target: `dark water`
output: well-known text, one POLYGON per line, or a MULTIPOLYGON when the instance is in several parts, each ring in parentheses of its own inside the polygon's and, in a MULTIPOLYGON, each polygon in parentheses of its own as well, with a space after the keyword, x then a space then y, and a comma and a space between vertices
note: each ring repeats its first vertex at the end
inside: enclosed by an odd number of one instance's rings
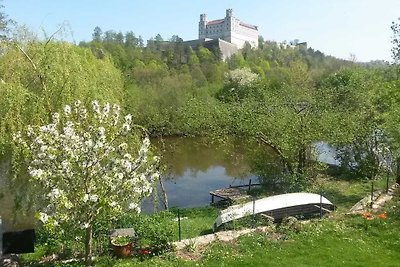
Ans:
MULTIPOLYGON (((250 179, 256 179, 251 173, 247 162, 245 153, 247 144, 236 139, 231 139, 224 142, 218 141, 214 141, 204 138, 169 138, 162 140, 153 140, 153 144, 159 149, 159 152, 167 168, 167 172, 163 179, 164 186, 168 197, 169 207, 195 207, 204 206, 210 203, 210 197, 209 192, 216 189, 227 187, 231 185, 247 184, 250 179)), ((148 210, 151 206, 147 200, 143 208, 148 210)))
POLYGON ((329 164, 338 166, 340 165, 340 161, 336 159, 336 151, 333 147, 329 146, 326 142, 316 142, 314 146, 315 150, 315 154, 318 161, 329 164))
POLYGON ((3 161, 4 162, 0 162, 0 218, 2 222, 1 226, 3 231, 20 230, 28 229, 33 227, 33 216, 26 215, 21 212, 15 213, 14 210, 14 198, 9 189, 10 188, 5 177, 6 175, 6 171, 9 167, 8 163, 3 161))

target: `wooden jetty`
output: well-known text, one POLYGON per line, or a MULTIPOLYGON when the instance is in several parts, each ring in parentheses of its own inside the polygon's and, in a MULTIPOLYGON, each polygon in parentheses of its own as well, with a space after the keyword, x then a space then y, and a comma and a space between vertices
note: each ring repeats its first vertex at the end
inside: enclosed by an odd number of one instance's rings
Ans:
POLYGON ((224 188, 209 192, 211 196, 211 203, 214 203, 215 199, 215 197, 217 197, 230 202, 235 202, 239 200, 248 199, 249 197, 248 193, 251 189, 252 186, 257 186, 261 185, 258 183, 253 185, 250 178, 249 183, 249 184, 245 185, 241 185, 233 186, 229 185, 229 188, 224 188))

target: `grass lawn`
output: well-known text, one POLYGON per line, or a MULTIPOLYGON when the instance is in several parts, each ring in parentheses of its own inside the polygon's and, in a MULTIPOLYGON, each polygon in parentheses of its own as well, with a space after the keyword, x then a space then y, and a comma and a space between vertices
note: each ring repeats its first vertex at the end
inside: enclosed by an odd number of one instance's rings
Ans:
MULTIPOLYGON (((382 219, 375 215, 373 220, 367 220, 359 215, 344 215, 349 208, 370 192, 370 183, 342 181, 325 179, 316 184, 314 191, 323 191, 325 196, 338 206, 337 210, 328 217, 313 220, 308 223, 298 223, 299 227, 293 228, 279 225, 270 231, 244 236, 232 242, 216 242, 206 247, 190 247, 178 254, 189 256, 182 259, 173 252, 156 257, 122 259, 118 260, 109 256, 98 257, 95 262, 97 266, 242 266, 363 266, 400 266, 400 194, 396 195, 392 200, 385 205, 386 219, 382 219)), ((182 238, 189 238, 210 233, 212 224, 217 214, 218 210, 212 207, 197 209, 180 209, 182 234, 182 238)), ((169 223, 175 225, 174 239, 178 240, 178 222, 172 219, 177 213, 177 209, 171 209, 172 215, 168 217, 169 223)), ((51 263, 45 266, 82 266, 82 262, 69 264, 51 263)), ((27 255, 22 258, 25 263, 34 260, 34 255, 27 255)), ((380 187, 385 187, 377 182, 380 187)))

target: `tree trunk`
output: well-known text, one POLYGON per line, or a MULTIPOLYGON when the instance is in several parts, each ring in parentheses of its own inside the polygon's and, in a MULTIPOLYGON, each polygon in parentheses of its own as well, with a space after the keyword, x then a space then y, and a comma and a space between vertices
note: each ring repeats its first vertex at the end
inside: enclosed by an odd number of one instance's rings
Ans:
POLYGON ((85 260, 86 266, 92 266, 92 225, 93 224, 89 223, 89 227, 87 228, 86 229, 85 246, 85 260))
POLYGON ((396 158, 396 166, 397 164, 396 173, 396 183, 400 184, 400 157, 396 158))
POLYGON ((306 149, 304 145, 302 145, 298 153, 298 165, 297 172, 300 174, 304 174, 304 170, 306 165, 306 149))
POLYGON ((160 185, 162 193, 163 193, 164 201, 164 209, 167 210, 168 210, 169 206, 168 208, 168 200, 166 191, 161 177, 160 176, 159 181, 160 185))
POLYGON ((294 165, 293 167, 289 159, 289 158, 286 157, 281 149, 270 140, 269 139, 266 135, 260 132, 261 133, 258 133, 260 141, 267 145, 278 155, 285 165, 289 173, 292 175, 294 174, 294 165))

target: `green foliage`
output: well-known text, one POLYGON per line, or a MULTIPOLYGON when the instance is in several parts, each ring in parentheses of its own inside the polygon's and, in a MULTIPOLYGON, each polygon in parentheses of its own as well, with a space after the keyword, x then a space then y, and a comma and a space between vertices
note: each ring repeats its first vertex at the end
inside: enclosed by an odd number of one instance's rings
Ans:
POLYGON ((128 236, 115 236, 110 239, 111 244, 112 244, 116 246, 125 246, 132 242, 132 237, 128 236))
POLYGON ((129 227, 133 227, 138 235, 139 239, 139 247, 147 247, 151 251, 153 255, 159 255, 167 252, 173 249, 172 245, 173 237, 173 227, 172 222, 173 217, 172 213, 166 212, 161 212, 156 214, 151 215, 131 214, 127 214, 123 216, 119 219, 117 223, 118 227, 124 228, 129 227))
MULTIPOLYGON (((16 203, 15 205, 19 212, 27 212, 20 207, 28 208, 33 205, 33 193, 36 189, 29 185, 23 167, 20 163, 24 161, 26 156, 15 148, 12 143, 12 134, 16 132, 21 131, 29 125, 35 125, 47 123, 50 119, 50 113, 59 112, 66 103, 76 99, 80 99, 86 102, 90 101, 94 98, 121 103, 123 82, 120 72, 116 69, 108 58, 100 60, 95 58, 89 50, 67 43, 51 41, 47 43, 42 43, 33 41, 26 44, 12 43, 4 43, 8 48, 0 60, 0 74, 1 78, 0 87, 0 117, 0 161, 11 167, 3 170, 14 182, 10 188, 14 195, 16 203), (29 205, 22 205, 23 202, 29 205)), ((5 181, 10 185, 10 178, 5 181)))

